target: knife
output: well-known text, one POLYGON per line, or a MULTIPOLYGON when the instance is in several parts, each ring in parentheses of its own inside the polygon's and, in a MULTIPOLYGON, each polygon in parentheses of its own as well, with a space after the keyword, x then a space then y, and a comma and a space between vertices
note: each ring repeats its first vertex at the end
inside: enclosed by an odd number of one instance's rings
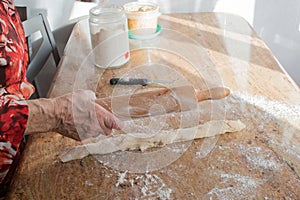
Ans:
POLYGON ((146 86, 150 84, 164 84, 171 83, 171 81, 165 80, 153 80, 141 78, 114 78, 110 79, 110 84, 113 85, 118 85, 116 84, 123 85, 139 85, 146 86))

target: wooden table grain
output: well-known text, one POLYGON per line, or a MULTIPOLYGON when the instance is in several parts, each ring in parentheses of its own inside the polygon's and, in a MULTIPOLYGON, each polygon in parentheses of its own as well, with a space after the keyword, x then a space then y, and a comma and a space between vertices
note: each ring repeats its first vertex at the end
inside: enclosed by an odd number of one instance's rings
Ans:
POLYGON ((98 98, 119 94, 129 94, 134 91, 146 89, 140 87, 110 86, 107 81, 112 77, 144 77, 156 79, 171 79, 170 86, 189 84, 196 88, 208 88, 221 85, 230 88, 232 94, 227 98, 216 101, 199 102, 196 115, 183 113, 178 119, 178 113, 165 118, 136 120, 137 127, 166 128, 165 124, 175 127, 188 126, 191 122, 202 123, 217 119, 240 119, 247 127, 242 131, 211 138, 197 140, 187 143, 171 145, 162 149, 152 149, 146 152, 118 153, 101 156, 92 156, 62 164, 58 157, 62 152, 79 143, 55 133, 45 133, 32 135, 29 139, 9 192, 8 199, 286 199, 300 199, 300 90, 283 69, 266 45, 245 20, 238 16, 222 13, 186 13, 161 15, 159 21, 162 27, 162 31, 159 36, 145 41, 130 40, 131 60, 126 66, 116 69, 102 70, 93 66, 87 19, 76 24, 66 47, 48 97, 56 97, 80 89, 89 89, 96 91, 98 98), (170 151, 177 155, 173 158, 170 151), (142 162, 150 164, 145 167, 142 162))

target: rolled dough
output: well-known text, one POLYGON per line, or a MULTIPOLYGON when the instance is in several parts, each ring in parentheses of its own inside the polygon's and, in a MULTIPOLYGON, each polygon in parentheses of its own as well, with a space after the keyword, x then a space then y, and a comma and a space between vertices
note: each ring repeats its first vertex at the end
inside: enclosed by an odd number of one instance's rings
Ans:
POLYGON ((161 131, 158 133, 150 136, 146 134, 137 133, 131 134, 121 134, 106 138, 93 143, 90 143, 74 147, 70 149, 63 153, 59 156, 62 162, 66 162, 74 160, 81 159, 89 155, 96 155, 112 153, 117 151, 134 150, 143 150, 153 147, 161 147, 170 144, 180 142, 188 141, 201 138, 214 136, 226 133, 230 133, 239 131, 245 128, 245 125, 239 120, 235 121, 229 120, 213 120, 198 126, 198 130, 194 128, 196 127, 180 129, 169 131, 161 131))

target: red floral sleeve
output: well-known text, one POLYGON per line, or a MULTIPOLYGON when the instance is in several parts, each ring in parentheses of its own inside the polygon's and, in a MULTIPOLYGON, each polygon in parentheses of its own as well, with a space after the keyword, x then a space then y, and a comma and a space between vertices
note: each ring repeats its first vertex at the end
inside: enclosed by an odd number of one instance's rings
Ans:
POLYGON ((34 91, 33 87, 26 79, 26 69, 28 62, 28 57, 26 40, 21 22, 18 14, 15 10, 13 3, 13 0, 0 0, 0 78, 0 183, 1 183, 9 170, 15 157, 23 137, 27 122, 28 114, 28 107, 25 100, 29 98, 34 91))

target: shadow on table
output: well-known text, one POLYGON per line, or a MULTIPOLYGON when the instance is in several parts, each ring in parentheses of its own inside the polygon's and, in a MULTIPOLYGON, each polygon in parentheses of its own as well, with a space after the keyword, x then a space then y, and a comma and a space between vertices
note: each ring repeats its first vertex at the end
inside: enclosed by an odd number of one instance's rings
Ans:
POLYGON ((171 16, 171 22, 167 21, 160 17, 160 23, 170 23, 175 24, 169 27, 174 27, 174 30, 178 31, 183 32, 187 29, 195 35, 194 39, 204 48, 220 53, 226 56, 228 56, 270 69, 278 71, 280 70, 277 62, 270 51, 266 46, 262 45, 264 42, 256 42, 261 39, 256 35, 254 31, 246 21, 242 18, 234 15, 221 13, 215 13, 215 19, 212 21, 204 20, 205 14, 201 15, 202 18, 198 17, 192 14, 192 20, 196 20, 196 27, 192 27, 188 25, 189 18, 184 20, 175 16, 171 16), (236 26, 238 22, 241 26, 236 26), (265 59, 265 57, 271 58, 273 59, 265 59), (255 41, 250 38, 253 37, 255 41), (205 30, 202 27, 205 26, 205 30), (211 30, 209 31, 204 31, 206 30, 211 30))

